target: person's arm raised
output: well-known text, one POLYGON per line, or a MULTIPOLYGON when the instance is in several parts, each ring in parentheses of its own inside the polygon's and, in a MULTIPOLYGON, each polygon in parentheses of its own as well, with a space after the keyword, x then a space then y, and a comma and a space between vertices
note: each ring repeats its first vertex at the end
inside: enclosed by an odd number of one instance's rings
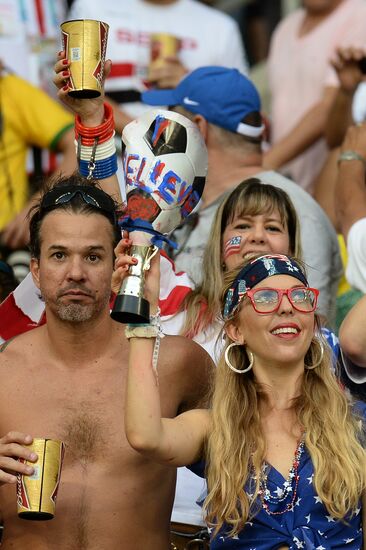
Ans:
POLYGON ((365 183, 366 165, 366 125, 365 123, 360 126, 353 126, 349 127, 342 145, 341 152, 339 159, 339 168, 335 191, 336 195, 336 213, 341 232, 346 240, 350 229, 355 222, 362 218, 366 217, 366 187, 365 183))
MULTIPOLYGON (((156 351, 156 339, 152 337, 136 337, 130 336, 129 371, 128 376, 125 421, 126 436, 131 446, 136 450, 155 461, 174 466, 190 464, 200 458, 204 442, 210 426, 210 414, 207 410, 197 409, 185 412, 173 419, 162 418, 158 380, 158 372, 153 369, 153 356, 156 351)), ((150 270, 145 280, 145 297, 149 300, 152 307, 156 309, 159 291, 159 256, 157 255, 152 261, 150 270)), ((174 350, 170 350, 171 360, 180 361, 180 357, 174 356, 174 350)), ((151 326, 147 326, 146 331, 153 333, 151 326)), ((176 353, 182 353, 178 346, 176 353)))
MULTIPOLYGON (((71 97, 68 93, 69 89, 68 83, 70 76, 70 61, 65 58, 65 52, 63 51, 58 53, 58 60, 54 67, 55 75, 53 79, 55 85, 58 89, 58 97, 63 104, 76 115, 80 116, 80 121, 83 126, 89 128, 94 128, 99 126, 105 121, 104 94, 96 98, 88 99, 79 99, 71 97)), ((118 180, 116 174, 99 180, 99 184, 103 190, 111 195, 117 202, 121 202, 118 180)), ((105 61, 104 79, 109 75, 111 68, 111 60, 105 61)))
POLYGON ((337 89, 329 87, 325 89, 323 97, 319 102, 306 112, 300 120, 289 133, 276 143, 265 153, 264 157, 263 166, 267 169, 277 169, 304 152, 320 138, 324 135, 324 132, 329 110, 333 102, 337 89))
POLYGON ((363 296, 352 308, 345 317, 340 327, 339 336, 341 348, 344 354, 358 367, 366 367, 366 326, 365 322, 366 308, 366 296, 363 296))
POLYGON ((352 105, 355 92, 358 86, 366 78, 360 68, 359 62, 364 57, 365 53, 364 49, 348 47, 350 48, 339 48, 336 53, 335 57, 330 61, 337 74, 340 85, 336 94, 328 116, 325 128, 325 136, 328 146, 333 148, 341 145, 346 133, 348 126, 353 125, 353 120, 352 105))

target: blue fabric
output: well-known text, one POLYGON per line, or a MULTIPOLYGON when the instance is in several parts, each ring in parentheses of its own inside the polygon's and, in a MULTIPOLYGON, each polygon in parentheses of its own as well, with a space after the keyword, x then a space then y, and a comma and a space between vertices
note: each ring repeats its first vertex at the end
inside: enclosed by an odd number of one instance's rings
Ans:
MULTIPOLYGON (((217 536, 211 540, 210 550, 275 550, 283 545, 288 546, 290 550, 296 550, 300 548, 307 550, 362 550, 361 502, 353 518, 347 518, 347 525, 331 517, 317 495, 312 483, 314 472, 314 468, 306 448, 303 449, 298 472, 300 476, 294 510, 277 516, 270 515, 261 507, 256 516, 246 523, 245 528, 235 538, 230 538, 223 528, 217 536)), ((283 487, 285 479, 275 468, 271 467, 268 472, 267 484, 272 494, 279 488, 283 487)), ((204 462, 200 461, 188 468, 198 475, 204 477, 204 462)), ((366 403, 358 402, 354 408, 356 413, 366 420, 366 403)), ((277 510, 283 510, 288 501, 284 501, 277 504, 277 510)), ((276 511, 276 505, 270 504, 271 511, 276 511)), ((288 500, 291 501, 291 494, 288 500)))
POLYGON ((126 230, 130 233, 134 231, 141 231, 152 234, 151 243, 161 249, 166 242, 172 249, 177 249, 178 245, 174 241, 170 240, 167 236, 157 231, 152 227, 151 223, 139 218, 134 219, 128 216, 125 216, 118 221, 119 228, 126 230))
POLYGON ((141 94, 141 98, 144 103, 157 106, 166 105, 176 106, 180 105, 193 113, 202 115, 210 122, 233 132, 246 133, 238 129, 245 117, 251 113, 261 111, 260 97, 253 83, 236 69, 216 66, 199 67, 191 72, 179 83, 175 89, 160 90, 156 89, 147 91, 141 94))
MULTIPOLYGON (((111 176, 116 173, 118 167, 117 164, 117 155, 115 154, 107 159, 99 160, 95 160, 95 167, 92 173, 92 177, 96 179, 104 179, 111 176)), ((79 159, 79 171, 82 176, 88 177, 89 173, 89 161, 79 159)))

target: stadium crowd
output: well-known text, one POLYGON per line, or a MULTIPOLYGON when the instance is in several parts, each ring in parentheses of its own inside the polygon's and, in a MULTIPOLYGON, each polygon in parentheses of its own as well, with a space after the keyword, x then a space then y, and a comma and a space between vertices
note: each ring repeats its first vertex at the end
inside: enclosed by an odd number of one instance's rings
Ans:
POLYGON ((245 1, 157 0, 0 1, 0 548, 18 550, 169 550, 333 550, 366 550, 366 155, 366 0, 245 1), (72 60, 60 44, 60 22, 77 19, 103 20, 110 25, 101 96, 79 99, 72 95, 72 60), (20 480, 39 478, 38 458, 30 444, 37 437, 62 440, 66 448, 55 517, 50 521, 24 521, 16 511, 20 480), (156 246, 145 270, 140 309, 149 304, 150 313, 142 320, 119 318, 120 288, 128 288, 142 261, 137 251, 153 242, 156 246), (174 36, 176 49, 154 64, 153 42, 174 36), (163 236, 156 230, 179 212, 179 221, 163 236))

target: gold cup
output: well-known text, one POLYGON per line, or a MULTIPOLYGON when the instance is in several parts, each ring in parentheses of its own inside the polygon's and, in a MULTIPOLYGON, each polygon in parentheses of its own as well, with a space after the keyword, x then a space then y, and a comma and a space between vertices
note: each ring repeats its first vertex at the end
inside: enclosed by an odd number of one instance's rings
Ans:
POLYGON ((78 98, 94 98, 100 96, 103 88, 104 68, 107 44, 109 25, 104 22, 86 19, 84 20, 75 20, 67 21, 61 24, 62 37, 63 47, 66 52, 67 59, 70 61, 70 68, 69 95, 78 98))
POLYGON ((166 33, 154 33, 150 35, 150 57, 149 72, 154 69, 164 66, 166 57, 175 57, 179 51, 181 43, 179 39, 173 35, 166 33))
POLYGON ((30 476, 18 474, 17 479, 17 503, 18 517, 30 520, 48 520, 54 518, 56 501, 58 491, 65 448, 63 441, 48 439, 34 438, 32 444, 28 447, 39 456, 36 463, 31 463, 24 459, 18 461, 34 467, 34 473, 30 476))

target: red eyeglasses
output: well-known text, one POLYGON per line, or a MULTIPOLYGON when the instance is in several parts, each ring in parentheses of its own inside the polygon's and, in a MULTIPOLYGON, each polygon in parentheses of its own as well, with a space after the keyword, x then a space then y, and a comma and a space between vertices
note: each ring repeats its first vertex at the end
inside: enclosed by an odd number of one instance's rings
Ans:
POLYGON ((247 290, 246 294, 249 298, 254 309, 258 313, 263 314, 275 312, 279 309, 283 296, 286 295, 294 309, 303 313, 308 313, 312 312, 316 309, 319 292, 318 289, 307 287, 296 287, 287 289, 266 288, 262 288, 247 290))

